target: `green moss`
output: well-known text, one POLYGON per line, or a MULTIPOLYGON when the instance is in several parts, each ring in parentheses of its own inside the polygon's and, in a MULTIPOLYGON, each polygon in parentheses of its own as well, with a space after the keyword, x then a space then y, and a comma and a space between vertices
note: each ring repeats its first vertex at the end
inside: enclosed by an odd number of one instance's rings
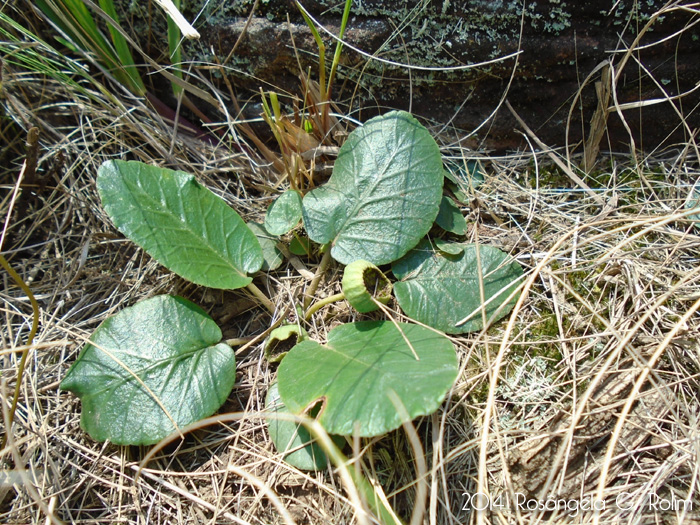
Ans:
POLYGON ((537 171, 535 170, 534 165, 527 172, 528 178, 528 182, 531 188, 535 188, 539 185, 540 188, 568 188, 572 187, 572 181, 568 176, 555 166, 540 165, 537 171))

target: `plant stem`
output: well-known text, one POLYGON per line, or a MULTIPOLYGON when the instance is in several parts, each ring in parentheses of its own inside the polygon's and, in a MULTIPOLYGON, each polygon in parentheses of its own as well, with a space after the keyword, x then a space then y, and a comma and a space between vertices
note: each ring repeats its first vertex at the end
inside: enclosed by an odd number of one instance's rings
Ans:
POLYGON ((352 0, 346 0, 346 1, 342 18, 340 30, 336 45, 330 73, 328 77, 328 84, 326 90, 326 96, 328 100, 323 101, 326 102, 329 100, 333 82, 337 68, 339 63, 343 45, 342 42, 347 24, 352 4, 352 0))
POLYGON ((305 294, 303 303, 304 305, 304 310, 308 308, 324 274, 330 262, 331 257, 330 253, 331 251, 330 242, 329 244, 324 245, 325 251, 314 276, 305 294))
POLYGON ((329 304, 345 299, 345 296, 343 292, 336 294, 320 300, 314 303, 306 312, 304 317, 307 322, 314 314, 321 308, 329 304))
POLYGON ((248 343, 254 339, 254 337, 246 337, 242 338, 234 338, 225 340, 225 343, 229 346, 238 346, 243 345, 248 343))
POLYGON ((269 298, 251 281, 246 287, 268 310, 272 314, 274 314, 276 310, 275 306, 269 298))
POLYGON ((12 425, 17 406, 22 384, 22 379, 29 353, 29 349, 38 330, 39 314, 40 316, 39 306, 31 290, 18 273, 12 268, 4 257, 0 254, 0 264, 10 275, 17 284, 26 294, 30 301, 33 313, 32 325, 27 340, 26 348, 23 352, 18 366, 17 377, 14 393, 4 435, 0 444, 0 449, 4 449, 9 434, 12 430, 12 425))

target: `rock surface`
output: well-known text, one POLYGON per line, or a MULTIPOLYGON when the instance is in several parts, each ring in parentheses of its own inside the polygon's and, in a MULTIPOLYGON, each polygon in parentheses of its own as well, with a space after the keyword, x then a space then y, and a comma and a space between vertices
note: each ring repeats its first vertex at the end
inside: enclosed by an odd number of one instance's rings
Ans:
MULTIPOLYGON (((501 102, 505 97, 541 140, 552 146, 565 144, 567 115, 572 112, 569 143, 576 143, 586 131, 598 101, 592 81, 582 90, 582 103, 572 104, 583 80, 605 59, 617 66, 646 23, 655 20, 638 44, 640 48, 617 75, 617 100, 620 105, 672 96, 691 90, 700 79, 700 40, 697 28, 685 26, 693 20, 691 12, 675 9, 655 17, 665 2, 654 0, 635 3, 607 0, 568 2, 557 0, 527 2, 523 13, 522 2, 464 0, 422 1, 354 0, 345 40, 363 53, 345 48, 333 99, 352 108, 350 114, 361 121, 387 109, 407 109, 436 123, 454 128, 454 139, 470 137, 461 143, 471 147, 505 150, 526 145, 517 122, 501 102), (437 70, 489 61, 493 63, 470 68, 437 70), (424 68, 409 70, 392 62, 424 68)), ((291 2, 278 0, 261 1, 229 65, 239 72, 232 77, 243 98, 259 103, 259 87, 299 95, 298 70, 311 68, 312 78, 318 78, 317 47, 297 8, 291 2)), ((253 1, 246 0, 213 9, 194 4, 189 10, 201 13, 198 28, 202 35, 199 50, 190 48, 190 54, 202 59, 212 48, 218 57, 226 57, 243 32, 253 1)), ((647 150, 687 140, 688 133, 670 102, 624 110, 624 115, 637 147, 647 150)), ((311 15, 330 32, 338 35, 343 2, 309 0, 302 2, 311 15)), ((602 149, 627 150, 631 136, 615 112, 608 119, 609 136, 603 139, 602 149)), ((699 90, 674 101, 691 129, 699 128, 698 114, 699 90)), ((329 63, 335 46, 331 37, 321 30, 329 63)))

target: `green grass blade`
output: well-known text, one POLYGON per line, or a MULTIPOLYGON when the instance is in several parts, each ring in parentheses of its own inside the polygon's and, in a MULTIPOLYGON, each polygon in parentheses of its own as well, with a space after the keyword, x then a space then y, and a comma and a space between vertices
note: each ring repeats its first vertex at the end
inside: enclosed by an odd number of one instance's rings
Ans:
POLYGON ((105 68, 121 83, 134 93, 141 95, 145 92, 145 88, 138 74, 134 79, 125 68, 134 63, 124 64, 118 53, 99 29, 88 9, 81 0, 36 0, 36 4, 49 20, 53 23, 81 49, 86 52, 94 54, 105 68))
POLYGON ((328 83, 326 93, 330 93, 335 74, 339 63, 343 45, 342 41, 351 9, 352 4, 352 0, 346 0, 340 28, 339 39, 336 43, 336 45, 330 73, 328 79, 328 83))
POLYGON ((319 85, 322 92, 321 97, 323 101, 327 101, 326 84, 325 61, 325 52, 326 48, 316 28, 311 20, 299 3, 300 2, 296 2, 297 6, 312 34, 319 50, 319 85))
POLYGON ((94 85, 99 89, 100 87, 89 74, 88 69, 81 63, 62 54, 35 34, 4 13, 0 12, 0 53, 3 57, 5 64, 11 64, 34 74, 40 74, 52 79, 71 89, 76 93, 91 99, 96 96, 94 91, 86 89, 83 83, 75 79, 85 80, 94 85))
POLYGON ((110 23, 108 29, 118 57, 121 65, 130 79, 130 83, 138 87, 137 93, 142 94, 146 91, 145 87, 136 66, 128 44, 125 39, 115 26, 120 26, 119 19, 112 0, 99 0, 100 6, 107 15, 112 18, 114 25, 110 23))

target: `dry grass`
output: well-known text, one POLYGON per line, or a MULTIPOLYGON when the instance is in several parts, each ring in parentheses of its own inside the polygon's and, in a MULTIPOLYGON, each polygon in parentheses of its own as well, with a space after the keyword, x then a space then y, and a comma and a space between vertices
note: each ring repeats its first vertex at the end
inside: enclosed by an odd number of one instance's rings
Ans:
MULTIPOLYGON (((690 187, 699 178, 697 145, 691 135, 685 144, 647 157, 607 154, 585 181, 592 191, 577 187, 566 174, 571 160, 565 151, 530 151, 484 160, 489 172, 468 209, 469 241, 495 245, 515 255, 529 274, 514 314, 486 332, 454 338, 463 372, 440 412, 378 439, 357 441, 351 453, 401 516, 408 519, 421 498, 416 498, 421 454, 426 461, 427 501, 423 523, 696 523, 700 518, 698 491, 700 340, 700 235, 683 210, 690 187), (524 511, 509 503, 518 493, 540 502, 555 494, 566 503, 600 500, 605 508, 597 514, 561 508, 552 512, 524 511), (643 502, 649 495, 692 502, 693 509, 663 510, 643 502), (467 494, 481 493, 505 505, 483 513, 472 512, 467 494), (622 493, 626 509, 615 504, 622 493)), ((80 89, 41 72, 20 68, 5 60, 2 71, 5 118, 2 123, 3 163, 0 169, 0 208, 4 217, 2 253, 30 286, 40 305, 40 331, 32 346, 9 444, 0 454, 5 463, 0 484, 0 520, 4 523, 371 523, 337 472, 303 473, 285 464, 272 447, 260 414, 276 368, 263 361, 261 344, 239 351, 237 385, 220 413, 232 415, 188 435, 186 441, 169 445, 135 478, 146 449, 95 443, 79 427, 80 403, 57 387, 88 336, 106 317, 143 298, 162 293, 180 293, 203 306, 221 324, 226 338, 262 334, 271 324, 268 314, 242 293, 206 290, 175 278, 115 231, 101 208, 93 180, 98 166, 106 159, 121 155, 191 172, 249 220, 260 219, 273 195, 267 191, 271 172, 239 136, 231 147, 177 135, 141 101, 102 91, 97 81, 80 80, 80 89), (41 130, 40 188, 15 190, 28 127, 37 125, 41 130)), ((0 301, 4 323, 0 336, 3 408, 15 386, 17 364, 33 318, 28 297, 3 273, 0 301)), ((300 263, 313 272, 317 260, 285 265, 259 282, 283 313, 308 283, 300 263)), ((308 327, 312 336, 324 341, 327 330, 354 315, 341 305, 329 308, 308 327)), ((443 133, 444 153, 460 159, 478 155, 447 146, 455 137, 443 133)), ((339 291, 325 283, 322 295, 339 291)))

